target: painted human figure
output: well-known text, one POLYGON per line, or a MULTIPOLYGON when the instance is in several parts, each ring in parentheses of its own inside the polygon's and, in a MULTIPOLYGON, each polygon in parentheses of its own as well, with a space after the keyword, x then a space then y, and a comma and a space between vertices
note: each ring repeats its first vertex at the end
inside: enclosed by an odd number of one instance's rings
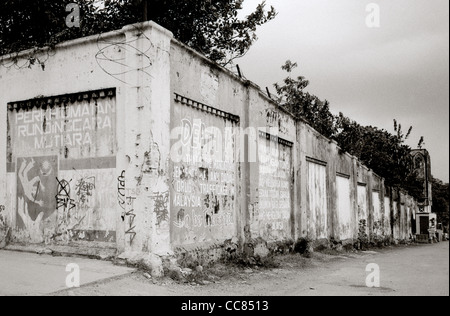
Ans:
POLYGON ((28 175, 31 169, 33 169, 35 165, 35 162, 33 158, 27 165, 26 159, 23 159, 19 172, 19 178, 22 184, 23 190, 25 195, 28 199, 30 201, 37 204, 41 207, 44 205, 44 201, 40 200, 36 200, 40 191, 43 192, 45 191, 45 188, 41 181, 41 179, 37 176, 30 180, 28 175))
POLYGON ((39 193, 45 191, 45 187, 38 175, 30 180, 30 171, 34 168, 36 163, 33 158, 28 164, 26 159, 23 159, 21 166, 18 173, 18 176, 22 185, 23 193, 26 198, 22 197, 18 197, 18 213, 27 231, 30 235, 31 241, 37 243, 43 242, 43 237, 40 229, 40 225, 45 214, 44 212, 39 212, 39 213, 34 221, 30 214, 29 209, 30 203, 34 203, 43 208, 44 200, 38 200, 39 193))
POLYGON ((37 216, 36 221, 32 219, 29 213, 28 204, 23 198, 18 198, 18 212, 24 224, 26 229, 30 236, 32 243, 42 243, 44 240, 40 227, 42 220, 44 216, 44 212, 42 212, 37 216))

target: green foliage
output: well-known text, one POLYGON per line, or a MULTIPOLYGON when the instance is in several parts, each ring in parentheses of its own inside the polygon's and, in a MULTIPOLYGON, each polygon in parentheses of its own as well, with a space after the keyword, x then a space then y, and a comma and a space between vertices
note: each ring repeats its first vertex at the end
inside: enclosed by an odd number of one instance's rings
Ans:
MULTIPOLYGON (((15 0, 5 0, 0 3, 0 55, 16 52, 27 49, 35 49, 47 46, 51 47, 62 41, 119 29, 126 25, 135 23, 147 19, 152 20, 167 28, 174 33, 175 38, 204 54, 211 59, 223 65, 229 64, 236 58, 245 55, 253 43, 257 40, 256 31, 258 27, 274 19, 277 13, 273 7, 266 11, 265 1, 258 5, 254 12, 243 19, 238 18, 238 14, 242 8, 244 0, 191 0, 187 1, 171 0, 107 0, 103 9, 96 6, 92 0, 82 0, 76 1, 81 7, 81 28, 67 28, 65 21, 68 14, 65 10, 67 4, 74 2, 73 0, 37 0, 33 1, 15 0)), ((42 60, 36 61, 43 64, 42 60)))

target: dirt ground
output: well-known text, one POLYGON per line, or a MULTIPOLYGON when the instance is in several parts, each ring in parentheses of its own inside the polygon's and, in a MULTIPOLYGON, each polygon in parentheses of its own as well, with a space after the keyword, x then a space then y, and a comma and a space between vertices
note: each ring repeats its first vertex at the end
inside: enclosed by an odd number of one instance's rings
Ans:
POLYGON ((360 296, 449 296, 449 242, 427 245, 398 246, 366 252, 335 254, 316 253, 310 258, 305 258, 299 255, 290 255, 279 257, 281 264, 277 269, 240 269, 219 265, 205 272, 210 273, 210 281, 206 285, 178 283, 168 278, 157 280, 147 278, 140 272, 76 289, 63 291, 52 295, 71 296, 106 296, 219 296, 360 296), (366 272, 367 264, 376 263, 380 268, 380 279, 381 283, 379 288, 367 288, 366 279, 370 272, 366 272))

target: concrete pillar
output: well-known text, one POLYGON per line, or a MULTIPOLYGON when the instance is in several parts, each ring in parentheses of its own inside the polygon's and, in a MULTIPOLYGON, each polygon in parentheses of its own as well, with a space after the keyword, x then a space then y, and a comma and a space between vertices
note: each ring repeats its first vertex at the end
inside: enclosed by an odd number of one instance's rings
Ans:
POLYGON ((151 253, 163 255, 171 253, 169 225, 170 221, 169 172, 170 144, 167 140, 170 134, 170 109, 171 103, 170 80, 170 49, 172 34, 152 22, 128 26, 123 29, 129 49, 125 51, 125 61, 128 71, 123 75, 125 94, 125 115, 122 119, 126 122, 125 138, 126 142, 123 146, 122 157, 119 164, 124 168, 126 205, 122 228, 124 233, 122 243, 118 248, 130 253, 151 253))
POLYGON ((302 205, 301 207, 302 199, 302 194, 301 190, 302 182, 302 171, 303 165, 302 161, 300 140, 299 125, 300 124, 297 120, 295 123, 296 131, 294 144, 293 149, 293 173, 294 179, 293 202, 293 220, 292 235, 295 241, 296 241, 303 236, 302 231, 302 205))
POLYGON ((308 168, 308 164, 306 160, 306 156, 305 149, 301 144, 306 144, 305 127, 304 123, 301 121, 297 121, 297 140, 298 148, 297 150, 298 154, 299 168, 297 174, 298 182, 296 190, 297 194, 297 199, 299 204, 298 209, 296 214, 297 228, 297 234, 299 238, 305 237, 309 234, 308 219, 308 205, 307 201, 308 197, 308 185, 307 180, 308 168))
POLYGON ((339 220, 338 195, 337 180, 337 163, 336 158, 338 154, 337 143, 330 140, 328 148, 330 158, 327 167, 328 170, 327 175, 329 186, 327 190, 328 194, 329 224, 329 229, 328 238, 332 238, 339 239, 340 235, 339 220))
POLYGON ((356 157, 352 155, 352 178, 351 183, 352 187, 353 209, 352 223, 353 231, 353 238, 354 240, 358 239, 359 234, 359 230, 358 201, 358 161, 356 157))
MULTIPOLYGON (((238 194, 237 199, 241 202, 236 204, 236 234, 241 247, 252 240, 250 225, 250 202, 251 186, 250 182, 251 174, 251 165, 249 159, 249 149, 250 135, 246 135, 243 137, 238 136, 239 140, 244 142, 243 147, 240 143, 238 148, 243 148, 243 151, 238 154, 240 158, 238 161, 240 173, 240 191, 240 195, 238 194)), ((250 114, 249 112, 251 100, 255 98, 253 88, 250 86, 246 86, 245 92, 244 107, 241 112, 241 118, 240 122, 242 131, 247 131, 250 126, 250 114)))
POLYGON ((367 195, 368 201, 368 223, 367 223, 369 234, 369 240, 372 240, 372 238, 374 231, 374 224, 375 220, 374 215, 374 209, 373 192, 374 184, 373 175, 373 171, 369 169, 368 174, 368 179, 367 188, 368 188, 367 192, 368 196, 367 195))
POLYGON ((4 232, 2 232, 2 229, 6 230, 6 227, 1 227, 6 225, 6 214, 7 210, 6 209, 7 177, 6 161, 7 155, 6 150, 7 152, 7 106, 5 101, 0 95, 0 245, 4 237, 3 236, 4 232))

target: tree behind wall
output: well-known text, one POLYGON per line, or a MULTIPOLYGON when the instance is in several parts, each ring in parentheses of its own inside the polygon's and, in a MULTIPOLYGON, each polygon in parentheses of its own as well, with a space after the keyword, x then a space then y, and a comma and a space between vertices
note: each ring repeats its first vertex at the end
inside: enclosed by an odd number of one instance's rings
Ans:
POLYGON ((309 81, 302 76, 295 78, 292 77, 292 73, 299 65, 288 60, 281 68, 288 73, 288 77, 280 84, 276 83, 275 86, 278 96, 283 100, 283 107, 290 111, 294 116, 303 118, 305 120, 320 133, 326 137, 332 138, 336 134, 335 121, 334 116, 331 114, 328 101, 322 101, 317 97, 304 91, 309 85, 309 81))
POLYGON ((174 0, 108 0, 104 2, 104 8, 101 8, 91 0, 84 0, 74 1, 81 6, 81 28, 67 28, 65 21, 68 14, 65 10, 67 4, 75 2, 71 0, 2 0, 0 4, 0 55, 16 52, 27 49, 54 45, 62 41, 119 29, 126 25, 139 22, 145 19, 152 20, 173 32, 176 38, 202 53, 214 61, 226 65, 230 63, 236 58, 244 55, 257 39, 256 32, 257 28, 275 18, 276 12, 272 6, 268 11, 264 2, 258 5, 255 11, 242 20, 238 16, 243 7, 244 0, 190 0, 186 1, 174 0))
POLYGON ((423 187, 423 183, 417 177, 413 170, 413 159, 411 154, 412 148, 405 144, 413 129, 409 129, 407 135, 403 134, 401 127, 395 122, 394 126, 395 134, 389 132, 389 131, 372 126, 363 126, 340 113, 336 118, 336 123, 338 132, 334 137, 343 151, 345 151, 355 156, 368 167, 380 176, 384 178, 386 185, 393 187, 399 187, 408 191, 411 196, 418 198, 422 195, 423 187))
POLYGON ((36 0, 32 1, 24 0, 3 0, 0 4, 0 55, 17 52, 26 49, 51 45, 65 40, 82 36, 90 33, 90 29, 87 25, 91 22, 95 8, 91 2, 87 1, 80 1, 80 5, 84 20, 86 26, 80 28, 67 28, 65 21, 67 15, 66 6, 74 1, 68 0, 36 0))
POLYGON ((405 144, 411 133, 412 127, 405 134, 400 124, 394 120, 394 134, 382 129, 371 126, 363 126, 341 113, 336 116, 331 113, 329 101, 322 101, 317 97, 305 91, 309 85, 309 81, 304 76, 292 77, 293 71, 298 67, 297 63, 287 61, 282 67, 289 75, 281 84, 275 84, 275 87, 284 107, 296 116, 306 120, 313 128, 326 137, 336 140, 343 152, 347 152, 356 157, 364 164, 385 179, 387 186, 405 188, 413 197, 418 197, 422 194, 423 185, 412 171, 412 163, 411 148, 405 144))

